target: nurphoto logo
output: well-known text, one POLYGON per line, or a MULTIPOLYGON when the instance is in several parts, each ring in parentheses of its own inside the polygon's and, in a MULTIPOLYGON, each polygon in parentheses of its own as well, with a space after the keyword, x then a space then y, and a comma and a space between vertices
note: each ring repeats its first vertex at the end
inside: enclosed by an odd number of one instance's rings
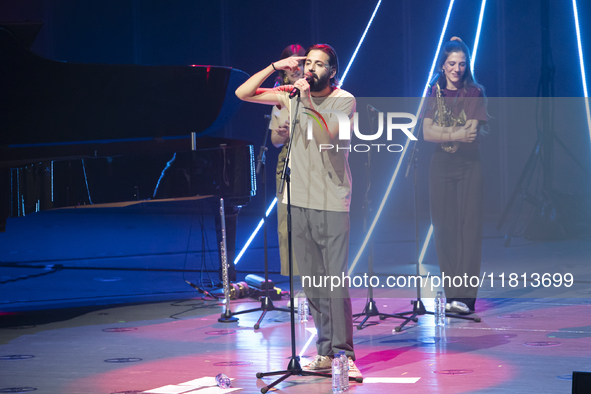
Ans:
MULTIPOLYGON (((328 126, 326 121, 322 114, 336 115, 339 126, 338 140, 351 140, 351 122, 347 114, 338 110, 326 109, 318 111, 305 107, 304 109, 311 112, 303 112, 311 118, 307 123, 307 137, 309 140, 313 139, 313 124, 314 120, 323 130, 328 130, 328 126)), ((385 114, 386 122, 386 133, 387 141, 392 141, 393 130, 400 130, 411 140, 415 141, 418 139, 409 131, 417 124, 417 118, 413 114, 402 112, 388 112, 385 114), (402 119, 407 119, 411 121, 407 123, 398 123, 402 119)), ((381 148, 393 153, 400 152, 404 149, 402 145, 398 144, 373 143, 371 144, 357 144, 346 146, 341 146, 337 144, 319 144, 319 152, 334 149, 337 151, 344 150, 358 152, 367 152, 374 149, 379 153, 381 148)), ((355 112, 353 118, 353 131, 356 137, 364 141, 376 141, 382 137, 384 130, 384 113, 379 112, 378 117, 378 130, 373 134, 364 134, 360 132, 359 127, 358 113, 355 112)))

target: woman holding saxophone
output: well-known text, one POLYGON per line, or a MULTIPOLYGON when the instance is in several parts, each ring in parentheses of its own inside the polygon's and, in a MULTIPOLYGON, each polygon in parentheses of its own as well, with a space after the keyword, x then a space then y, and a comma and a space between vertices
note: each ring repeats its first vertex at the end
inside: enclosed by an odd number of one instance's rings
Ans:
POLYGON ((469 278, 480 275, 482 236, 482 213, 483 187, 478 135, 481 126, 488 121, 483 88, 475 82, 470 65, 470 54, 466 45, 459 38, 455 37, 443 46, 439 63, 441 73, 437 83, 432 87, 428 106, 425 112, 423 124, 424 139, 437 144, 431 161, 429 180, 431 215, 434 232, 434 238, 441 272, 447 277, 461 276, 463 282, 458 286, 444 280, 444 286, 447 299, 446 311, 453 313, 468 314, 474 312, 478 287, 471 287, 469 278))

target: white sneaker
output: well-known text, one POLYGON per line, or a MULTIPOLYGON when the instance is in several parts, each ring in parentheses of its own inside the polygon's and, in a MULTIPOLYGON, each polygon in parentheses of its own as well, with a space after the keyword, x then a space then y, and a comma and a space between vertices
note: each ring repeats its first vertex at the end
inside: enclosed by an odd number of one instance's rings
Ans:
POLYGON ((358 382, 362 382, 363 378, 363 377, 360 371, 355 364, 351 357, 348 357, 349 365, 349 377, 357 378, 358 382))
POLYGON ((304 370, 311 371, 326 370, 330 370, 332 367, 332 358, 327 356, 325 356, 317 355, 313 361, 302 368, 304 370))
POLYGON ((453 301, 451 304, 449 303, 446 304, 446 312, 461 314, 471 314, 472 312, 466 304, 462 302, 458 301, 453 301))

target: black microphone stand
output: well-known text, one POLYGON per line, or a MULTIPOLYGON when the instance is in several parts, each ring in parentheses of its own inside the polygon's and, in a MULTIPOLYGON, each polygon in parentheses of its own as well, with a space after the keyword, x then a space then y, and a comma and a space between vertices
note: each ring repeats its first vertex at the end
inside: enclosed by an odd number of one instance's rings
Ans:
MULTIPOLYGON (((294 282, 293 269, 292 246, 291 207, 290 182, 290 174, 289 163, 292 145, 295 135, 294 136, 295 127, 298 122, 297 116, 299 108, 300 100, 298 95, 295 107, 295 111, 290 111, 291 120, 287 154, 285 159, 285 163, 281 177, 281 183, 279 193, 282 194, 286 184, 287 202, 287 219, 289 268, 290 286, 290 303, 291 319, 290 323, 291 333, 291 348, 292 354, 286 370, 267 372, 257 372, 256 377, 260 379, 266 376, 283 375, 278 379, 261 389, 261 393, 265 394, 272 388, 291 376, 311 376, 332 377, 332 373, 323 373, 303 370, 299 362, 300 358, 296 354, 295 324, 294 307, 294 282)), ((361 382, 363 378, 357 378, 349 377, 350 381, 356 381, 361 382)))
MULTIPOLYGON (((373 287, 370 280, 368 291, 368 300, 362 312, 361 313, 353 314, 353 319, 364 315, 364 319, 357 325, 357 329, 360 330, 364 328, 364 325, 370 317, 379 316, 380 320, 383 320, 388 317, 406 319, 404 316, 396 314, 386 314, 380 313, 373 298, 373 287)), ((371 185, 371 150, 368 150, 367 155, 366 169, 367 189, 364 197, 363 210, 364 217, 363 220, 363 231, 366 233, 368 229, 367 225, 369 216, 372 212, 371 207, 371 202, 369 196, 371 185)), ((370 239, 368 246, 368 274, 371 278, 374 274, 373 269, 373 240, 370 239)), ((373 130, 375 117, 369 115, 370 111, 373 111, 368 104, 367 109, 371 124, 369 129, 373 130)), ((366 326, 378 324, 380 322, 372 322, 366 326)))
MULTIPOLYGON (((263 145, 261 145, 257 159, 257 163, 256 174, 262 174, 262 178, 263 214, 263 228, 264 250, 265 289, 265 296, 260 297, 261 307, 232 313, 236 315, 259 311, 263 312, 254 326, 254 329, 258 329, 262 320, 268 311, 276 310, 286 312, 293 312, 292 310, 285 308, 275 307, 272 300, 269 296, 268 259, 267 229, 266 210, 267 195, 266 190, 266 167, 265 169, 266 159, 267 143, 270 129, 267 124, 263 145)), ((265 119, 269 119, 270 115, 265 115, 265 119)))
MULTIPOLYGON (((415 253, 416 261, 414 262, 416 269, 416 276, 421 277, 419 266, 422 264, 419 261, 420 254, 419 235, 419 221, 418 217, 419 213, 418 202, 418 174, 417 176, 418 161, 417 152, 418 154, 417 144, 420 137, 423 123, 423 116, 421 116, 418 125, 417 139, 413 144, 413 148, 409 157, 405 177, 408 177, 411 167, 413 168, 414 204, 415 239, 415 253)), ((406 312, 398 313, 398 315, 410 315, 404 322, 395 328, 395 332, 400 332, 405 325, 411 321, 418 322, 418 316, 427 315, 434 315, 435 312, 427 311, 421 299, 421 286, 417 284, 417 300, 411 300, 412 310, 406 312)), ((470 320, 478 322, 482 321, 480 317, 473 318, 465 316, 446 313, 445 317, 456 318, 466 320, 470 320)), ((431 96, 432 86, 429 86, 428 94, 426 98, 428 100, 431 96)))

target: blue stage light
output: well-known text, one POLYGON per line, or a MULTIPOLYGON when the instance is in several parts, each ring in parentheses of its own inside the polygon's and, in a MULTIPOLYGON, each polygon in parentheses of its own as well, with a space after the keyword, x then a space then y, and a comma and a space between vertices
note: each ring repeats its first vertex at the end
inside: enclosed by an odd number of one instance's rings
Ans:
POLYGON ((312 334, 303 347, 299 354, 299 357, 302 358, 307 349, 317 334, 317 332, 316 328, 306 328, 306 331, 310 332, 312 334))
POLYGON ((478 23, 476 34, 476 37, 474 43, 474 48, 472 54, 471 65, 470 65, 472 72, 473 76, 474 74, 474 68, 476 56, 478 48, 481 29, 484 13, 486 4, 486 0, 482 0, 478 23))
MULTIPOLYGON (((351 275, 361 256, 371 236, 388 198, 403 161, 406 152, 410 142, 408 138, 396 167, 388 185, 387 189, 369 229, 359 251, 355 257, 349 269, 349 275, 351 275)), ((433 61, 430 69, 429 76, 432 76, 443 40, 454 3, 454 0, 451 0, 449 4, 444 23, 433 61)), ((424 88, 421 101, 416 116, 418 117, 421 112, 428 86, 429 81, 431 77, 429 77, 424 88)), ((414 127, 411 132, 414 134, 414 127)))
MULTIPOLYGON (((242 249, 234 261, 234 264, 237 264, 247 249, 258 232, 263 225, 265 220, 261 219, 254 231, 251 235, 242 249)), ((277 198, 275 197, 266 212, 266 217, 268 217, 270 213, 271 213, 277 202, 277 198)))
POLYGON ((354 60, 360 47, 361 46, 370 27, 376 14, 381 3, 381 0, 379 0, 366 27, 366 28, 356 48, 341 78, 340 85, 344 84, 345 79, 354 60))
POLYGON ((591 138, 591 114, 589 101, 589 97, 587 89, 586 77, 584 64, 584 60, 581 41, 579 22, 577 5, 576 0, 573 0, 573 6, 575 23, 580 64, 582 79, 583 89, 585 101, 587 119, 590 136, 591 138))

